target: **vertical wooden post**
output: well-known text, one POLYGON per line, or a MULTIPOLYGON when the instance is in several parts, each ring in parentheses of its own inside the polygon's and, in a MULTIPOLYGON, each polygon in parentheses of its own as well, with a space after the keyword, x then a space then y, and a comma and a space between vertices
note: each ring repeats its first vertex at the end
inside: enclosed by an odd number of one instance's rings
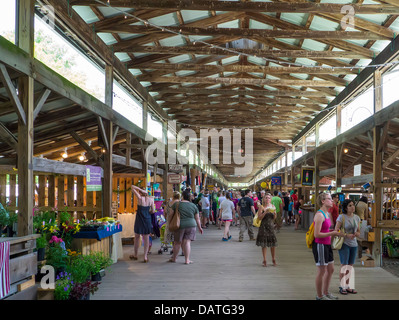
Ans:
POLYGON ((336 187, 340 187, 342 183, 342 154, 343 146, 342 144, 337 146, 334 153, 335 157, 335 162, 336 174, 335 172, 336 180, 336 187))
POLYGON ((320 170, 319 163, 320 156, 316 151, 314 159, 315 171, 315 175, 314 179, 315 185, 315 192, 314 196, 315 204, 315 213, 319 208, 316 201, 319 194, 320 188, 319 184, 320 180, 320 173, 319 175, 320 170))
POLYGON ((48 206, 54 208, 55 206, 55 176, 53 175, 49 175, 48 178, 48 206))
POLYGON ((73 206, 74 208, 74 176, 72 175, 68 175, 67 178, 67 198, 66 200, 68 208, 71 209, 73 206))
MULTIPOLYGON (((142 167, 142 171, 144 175, 144 189, 147 190, 147 183, 148 183, 147 179, 148 163, 146 160, 145 154, 145 150, 143 148, 142 151, 142 158, 143 163, 142 167)), ((149 131, 148 130, 148 104, 145 100, 143 103, 143 125, 142 127, 145 132, 149 131)), ((145 142, 141 140, 142 145, 145 142)))
POLYGON ((320 126, 319 121, 317 124, 316 122, 315 129, 315 148, 319 147, 320 143, 320 126))
POLYGON ((126 166, 130 166, 131 153, 131 149, 129 145, 131 144, 131 133, 127 132, 129 133, 126 133, 126 143, 128 146, 126 148, 126 166))
POLYGON ((110 120, 105 120, 104 123, 105 131, 108 142, 109 147, 104 156, 104 163, 103 194, 103 216, 108 217, 112 217, 112 160, 113 140, 112 142, 113 130, 113 124, 110 120))
POLYGON ((305 155, 307 152, 306 138, 305 134, 302 138, 302 155, 305 155))
POLYGON ((373 81, 374 89, 374 114, 382 109, 382 78, 381 71, 375 69, 373 81))
POLYGON ((339 104, 336 108, 336 136, 340 135, 341 134, 342 118, 342 105, 339 104))
POLYGON ((381 135, 382 127, 376 126, 373 130, 373 176, 374 200, 371 223, 374 229, 375 233, 375 241, 373 247, 373 255, 375 262, 375 266, 381 266, 381 257, 382 235, 382 229, 377 227, 377 223, 382 219, 383 203, 383 189, 381 186, 377 185, 383 181, 383 175, 382 168, 383 154, 380 147, 381 139, 381 135))
MULTIPOLYGON (((108 120, 104 120, 104 124, 106 139, 108 143, 108 148, 104 155, 104 170, 102 198, 103 206, 103 217, 112 217, 112 166, 113 142, 113 123, 108 120)), ((112 108, 113 102, 113 67, 107 64, 106 69, 106 82, 105 103, 112 108)))
POLYGON ((288 152, 286 148, 285 153, 285 168, 284 179, 284 183, 285 187, 287 190, 288 192, 288 152))
MULTIPOLYGON (((77 176, 77 197, 76 201, 77 203, 77 207, 83 207, 84 205, 84 199, 83 201, 84 193, 84 177, 82 176, 77 176)), ((83 211, 77 211, 77 219, 81 220, 83 217, 83 211)))
MULTIPOLYGON (((382 220, 383 200, 383 188, 377 186, 377 183, 381 183, 383 179, 382 167, 383 157, 383 148, 379 145, 382 143, 381 139, 382 127, 374 127, 373 132, 373 175, 374 197, 374 201, 372 219, 372 225, 375 230, 375 241, 373 247, 373 256, 377 267, 381 266, 381 262, 382 232, 381 228, 377 228, 377 221, 382 220)), ((374 91, 374 114, 382 109, 382 76, 380 70, 375 70, 373 79, 374 91)))
POLYGON ((39 175, 39 180, 38 197, 38 206, 41 207, 45 206, 45 197, 46 183, 47 177, 43 175, 39 175))
POLYGON ((0 174, 0 203, 4 205, 6 202, 6 174, 0 174))
POLYGON ((61 176, 58 177, 58 195, 57 200, 58 198, 57 204, 57 208, 63 208, 65 205, 65 177, 61 175, 61 176))
MULTIPOLYGON (((34 100, 34 79, 26 76, 21 76, 18 81, 18 91, 19 99, 25 115, 25 123, 19 116, 18 125, 18 161, 17 163, 18 169, 18 236, 25 236, 33 233, 33 217, 34 195, 33 158, 33 122, 34 100)), ((26 52, 30 57, 34 57, 34 0, 19 0, 17 11, 17 37, 16 42, 18 46, 26 52)))
POLYGON ((14 174, 10 174, 9 177, 10 188, 10 192, 9 205, 12 207, 17 205, 16 200, 16 192, 17 180, 17 176, 14 174))
MULTIPOLYGON (((163 140, 165 144, 165 155, 164 153, 165 164, 163 174, 162 191, 162 195, 163 199, 168 200, 168 173, 168 169, 169 169, 168 165, 168 161, 169 155, 166 153, 169 152, 168 135, 168 124, 165 120, 163 123, 162 131, 163 129, 163 140)), ((171 184, 171 188, 173 187, 171 184)))

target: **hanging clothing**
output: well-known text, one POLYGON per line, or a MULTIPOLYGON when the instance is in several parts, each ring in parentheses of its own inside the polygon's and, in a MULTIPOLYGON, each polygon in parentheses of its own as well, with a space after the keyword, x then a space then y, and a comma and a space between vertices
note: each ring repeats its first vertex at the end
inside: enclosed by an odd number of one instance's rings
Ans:
POLYGON ((10 244, 7 240, 6 242, 0 242, 0 299, 1 299, 8 295, 9 291, 10 291, 10 271, 9 267, 10 253, 10 244))

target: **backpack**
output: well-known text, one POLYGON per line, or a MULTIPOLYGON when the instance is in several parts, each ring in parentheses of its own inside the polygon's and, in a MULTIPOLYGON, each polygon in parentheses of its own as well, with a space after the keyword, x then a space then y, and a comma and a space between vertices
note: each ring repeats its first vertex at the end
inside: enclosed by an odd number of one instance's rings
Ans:
MULTIPOLYGON (((306 234, 306 243, 308 248, 312 248, 313 243, 315 238, 314 235, 314 221, 313 221, 309 228, 309 229, 306 234)), ((326 219, 326 215, 321 211, 323 214, 326 219)))
POLYGON ((312 245, 314 241, 314 222, 312 222, 312 223, 309 228, 309 229, 306 234, 306 243, 308 248, 312 248, 312 245))

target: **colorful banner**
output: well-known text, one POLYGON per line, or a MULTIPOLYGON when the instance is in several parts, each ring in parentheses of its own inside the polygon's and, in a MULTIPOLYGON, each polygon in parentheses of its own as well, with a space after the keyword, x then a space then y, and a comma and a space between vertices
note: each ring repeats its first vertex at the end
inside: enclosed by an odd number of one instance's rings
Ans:
POLYGON ((86 168, 86 191, 101 191, 102 189, 101 172, 102 168, 100 167, 87 165, 86 168))

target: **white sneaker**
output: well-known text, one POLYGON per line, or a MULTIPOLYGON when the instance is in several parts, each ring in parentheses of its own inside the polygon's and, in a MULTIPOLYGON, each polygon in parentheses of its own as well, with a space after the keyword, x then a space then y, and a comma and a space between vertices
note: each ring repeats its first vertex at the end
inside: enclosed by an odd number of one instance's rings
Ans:
POLYGON ((328 297, 324 295, 321 297, 316 296, 316 300, 332 300, 328 298, 328 297))
POLYGON ((333 295, 334 294, 328 293, 329 294, 325 295, 328 299, 333 300, 338 300, 339 298, 338 297, 333 295))

